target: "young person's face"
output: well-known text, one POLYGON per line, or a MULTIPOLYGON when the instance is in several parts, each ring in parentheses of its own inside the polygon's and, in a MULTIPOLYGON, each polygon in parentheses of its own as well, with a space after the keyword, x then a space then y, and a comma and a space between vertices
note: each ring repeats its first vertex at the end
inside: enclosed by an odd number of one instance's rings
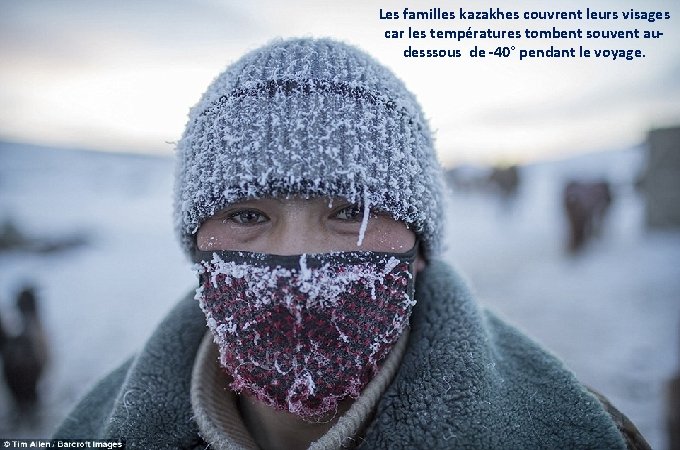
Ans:
POLYGON ((357 246, 364 213, 362 208, 343 200, 320 197, 311 199, 292 198, 288 199, 267 198, 246 200, 228 206, 205 221, 198 230, 197 239, 198 249, 202 251, 221 250, 238 250, 283 255, 293 255, 305 253, 321 253, 335 251, 371 251, 401 253, 410 250, 416 242, 416 236, 405 224, 382 212, 371 212, 361 245, 357 246))

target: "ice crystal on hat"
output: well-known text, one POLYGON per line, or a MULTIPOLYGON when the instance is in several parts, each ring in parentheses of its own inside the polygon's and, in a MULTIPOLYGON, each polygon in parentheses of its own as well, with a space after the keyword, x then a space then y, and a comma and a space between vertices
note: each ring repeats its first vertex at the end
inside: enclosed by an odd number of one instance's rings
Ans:
POLYGON ((385 211, 410 225, 420 237, 428 256, 436 254, 440 247, 442 220, 442 184, 429 127, 415 98, 392 73, 369 56, 355 48, 332 40, 297 39, 276 42, 245 55, 216 78, 191 112, 185 132, 178 145, 175 203, 176 227, 186 250, 190 252, 194 244, 193 236, 202 222, 222 208, 240 199, 290 195, 341 197, 370 209, 385 211))

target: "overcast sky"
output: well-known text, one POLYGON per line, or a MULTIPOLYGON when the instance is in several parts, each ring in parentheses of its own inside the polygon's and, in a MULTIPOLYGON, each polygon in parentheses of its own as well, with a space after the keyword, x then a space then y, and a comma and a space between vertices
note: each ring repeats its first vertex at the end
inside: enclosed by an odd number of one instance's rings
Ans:
MULTIPOLYGON (((279 36, 332 36, 359 46, 393 69, 419 98, 435 132, 442 162, 487 161, 513 162, 558 156, 568 153, 629 146, 642 142, 649 127, 680 125, 680 2, 663 0, 560 0, 489 1, 481 0, 438 1, 366 0, 325 1, 321 0, 252 0, 248 2, 208 0, 181 1, 177 0, 0 0, 0 139, 103 150, 152 152, 170 155, 182 131, 188 111, 213 78, 240 55, 279 36), (642 30, 661 30, 665 36, 655 40, 591 40, 581 44, 591 48, 641 48, 647 57, 636 61, 588 60, 519 60, 513 56, 506 58, 426 60, 405 58, 402 51, 410 45, 416 48, 458 48, 467 54, 471 44, 447 40, 385 40, 386 29, 463 29, 462 22, 413 22, 380 20, 378 11, 441 7, 446 10, 499 8, 509 10, 584 10, 595 3, 599 11, 670 11, 671 19, 653 23, 627 20, 548 23, 518 21, 507 25, 508 29, 536 28, 642 30)), ((513 45, 536 48, 579 46, 579 41, 522 40, 513 42, 492 42, 483 46, 513 45)), ((498 23, 465 22, 466 27, 499 27, 498 23)))

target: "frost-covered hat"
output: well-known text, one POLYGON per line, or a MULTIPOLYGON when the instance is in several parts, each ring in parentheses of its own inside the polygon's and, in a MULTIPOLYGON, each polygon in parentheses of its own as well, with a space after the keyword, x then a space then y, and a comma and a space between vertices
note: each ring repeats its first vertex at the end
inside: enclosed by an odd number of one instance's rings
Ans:
POLYGON ((296 39, 277 41, 245 55, 216 78, 189 115, 187 127, 177 147, 178 158, 175 191, 175 222, 184 249, 191 254, 195 245, 195 234, 204 220, 231 203, 242 199, 269 196, 337 196, 387 213, 409 225, 419 237, 427 258, 437 254, 440 248, 442 221, 442 181, 429 127, 415 98, 390 71, 363 52, 349 45, 326 39, 296 39))

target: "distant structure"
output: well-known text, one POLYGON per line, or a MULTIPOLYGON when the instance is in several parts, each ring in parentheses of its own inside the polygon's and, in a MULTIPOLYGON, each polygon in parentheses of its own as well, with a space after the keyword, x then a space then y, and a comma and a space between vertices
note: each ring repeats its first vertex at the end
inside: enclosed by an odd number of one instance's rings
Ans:
POLYGON ((503 165, 488 166, 460 165, 455 167, 447 169, 444 175, 447 183, 454 190, 460 192, 468 192, 489 193, 496 194, 500 197, 505 200, 515 197, 520 186, 521 182, 521 173, 519 165, 501 166, 503 165))
POLYGON ((488 185, 488 180, 490 176, 490 169, 484 166, 466 165, 461 165, 447 169, 444 175, 446 181, 451 188, 459 192, 479 192, 485 190, 488 185))
POLYGON ((680 227, 680 126, 670 128, 656 129, 649 131, 647 139, 647 163, 642 182, 642 187, 646 201, 646 223, 649 228, 659 228, 680 227))

